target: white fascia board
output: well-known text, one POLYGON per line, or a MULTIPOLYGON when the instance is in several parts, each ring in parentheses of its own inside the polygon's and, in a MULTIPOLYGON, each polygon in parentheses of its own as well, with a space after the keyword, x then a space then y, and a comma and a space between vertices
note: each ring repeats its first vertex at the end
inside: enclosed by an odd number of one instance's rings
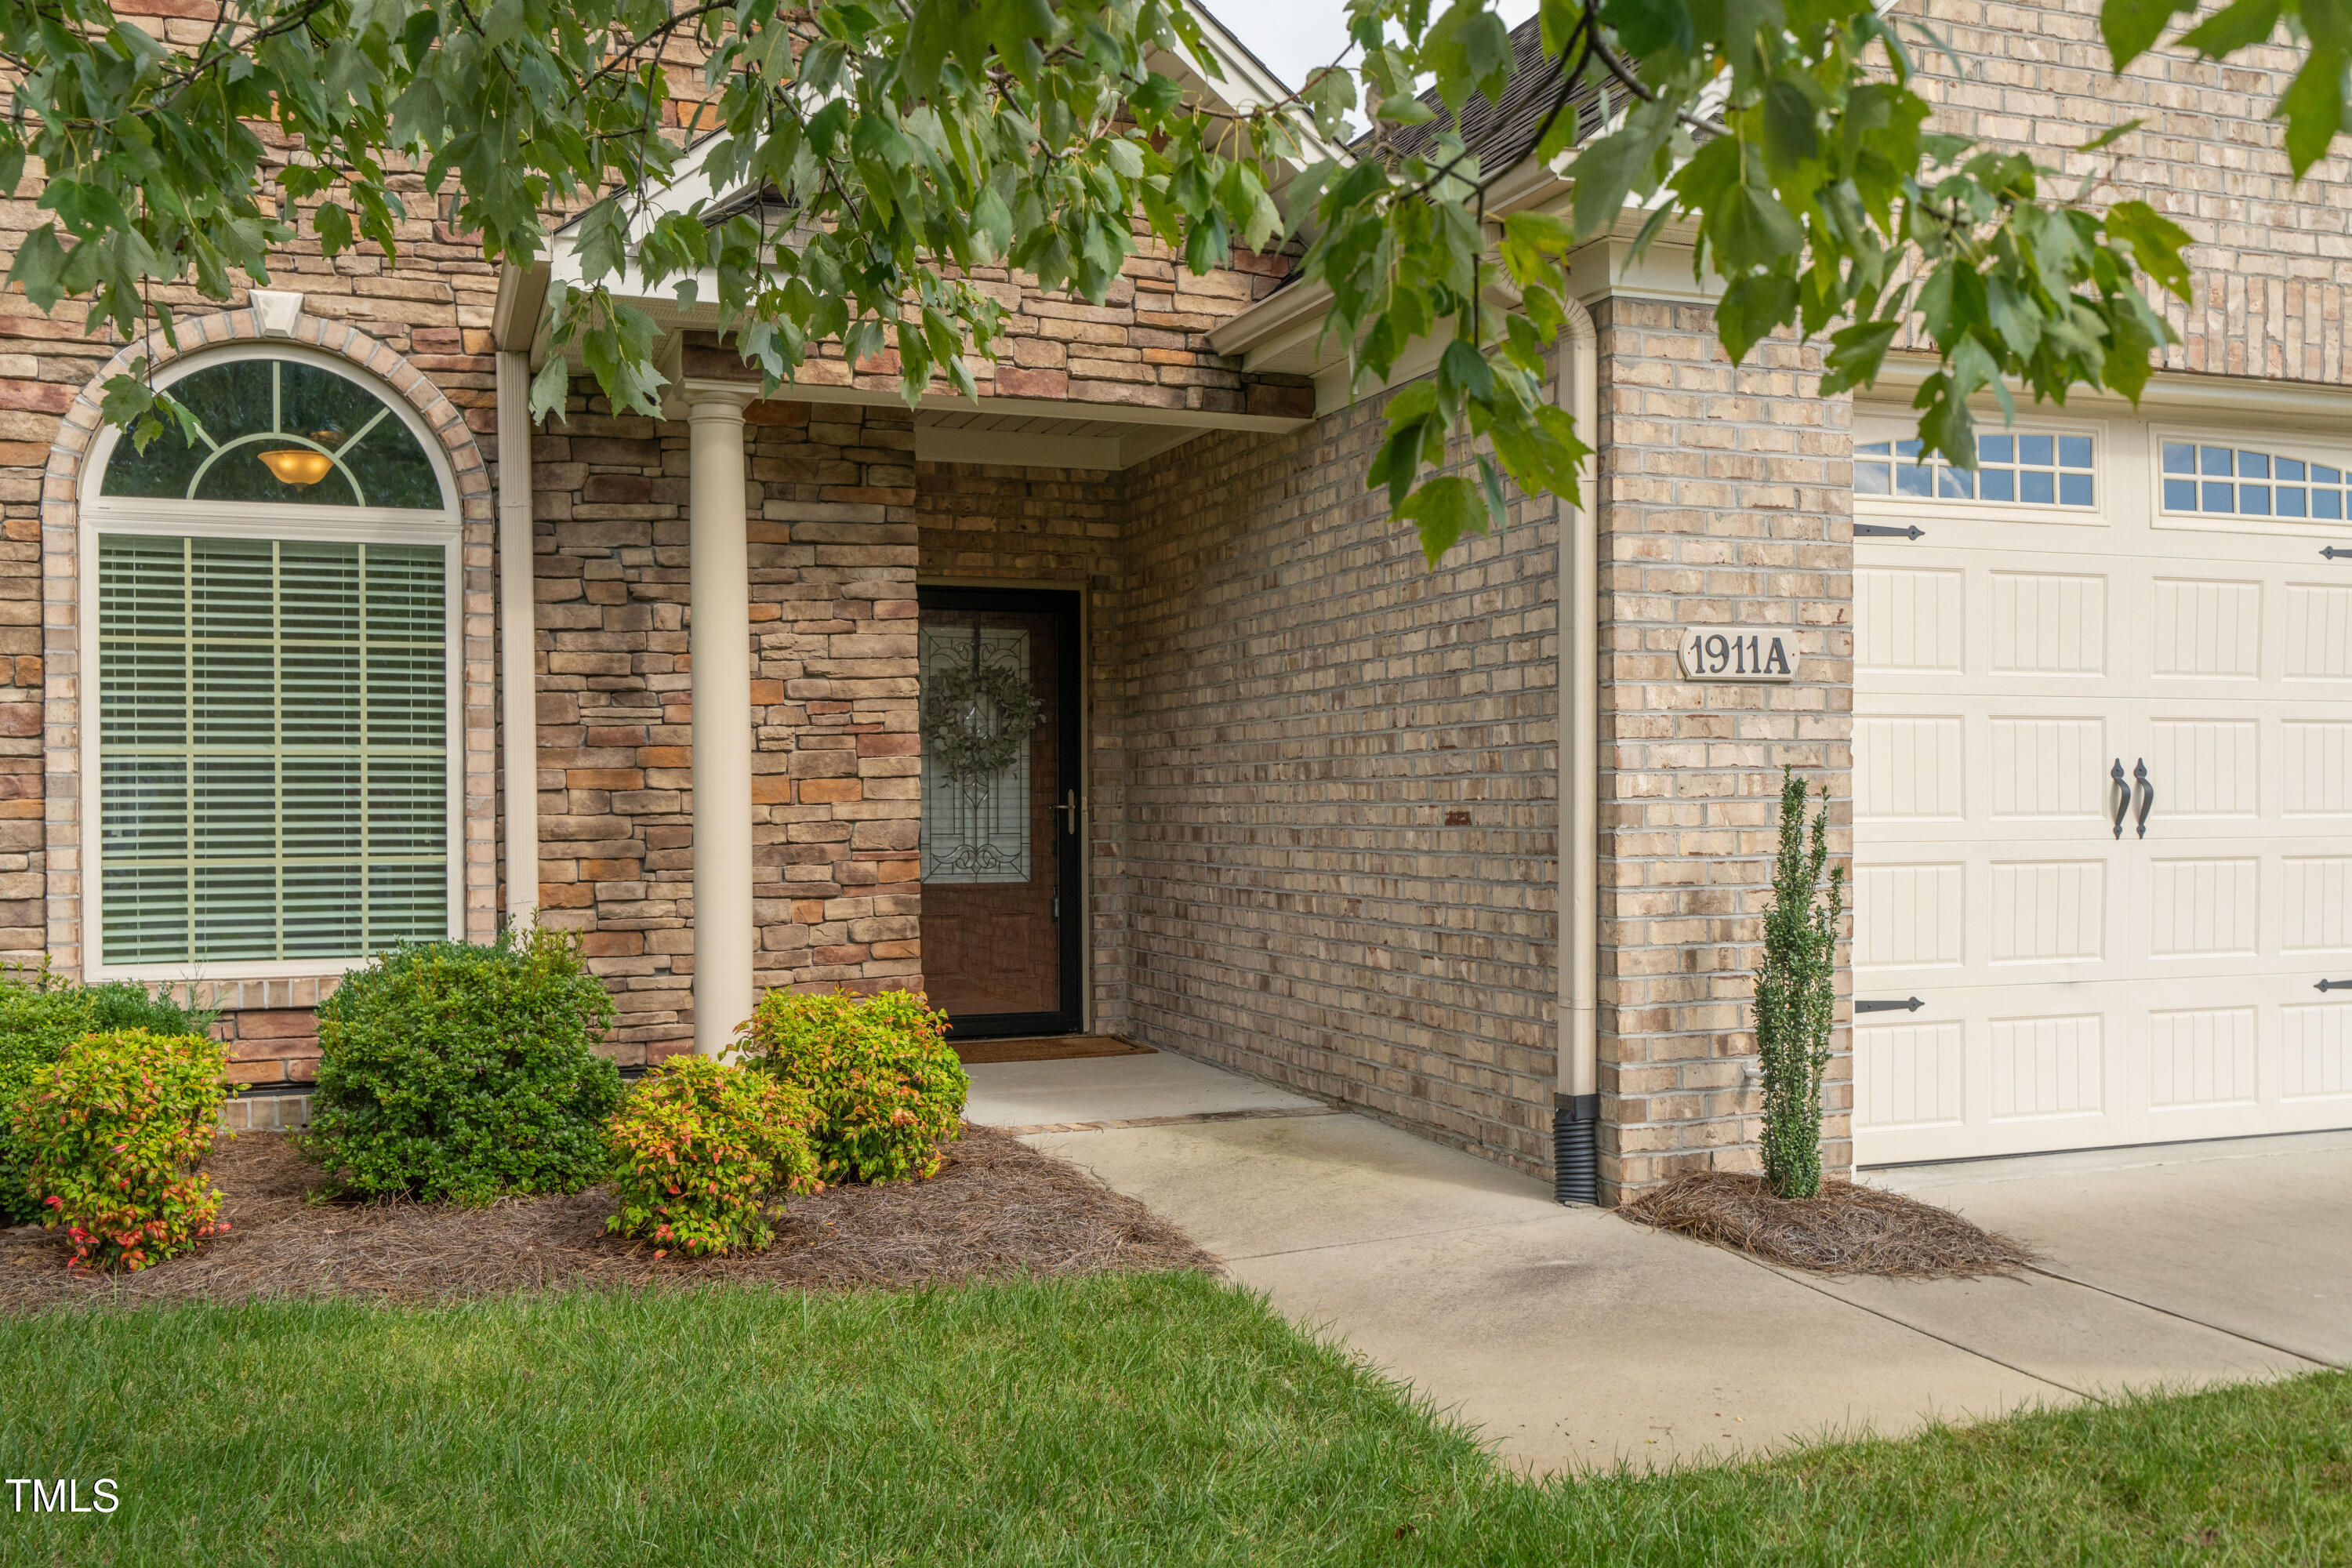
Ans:
MULTIPOLYGON (((2289 380, 2231 376, 2196 372, 2158 371, 2143 389, 2137 410, 2123 395, 2105 389, 2074 388, 2064 405, 2033 404, 2021 388, 2011 387, 2021 416, 2061 416, 2080 407, 2107 417, 2158 413, 2196 413, 2340 433, 2352 413, 2352 386, 2289 380)), ((1874 386, 1854 391, 1858 410, 1916 418, 1911 397, 1920 384, 1939 368, 1937 360, 1920 353, 1890 353, 1874 386)), ((1970 398, 1971 409, 1999 411, 1998 400, 1988 392, 1970 398)))
MULTIPOLYGON (((1215 100, 1218 107, 1237 114, 1291 99, 1294 91, 1272 73, 1206 8, 1195 4, 1190 7, 1222 81, 1180 41, 1173 58, 1202 84, 1202 91, 1215 100)), ((1346 148, 1326 141, 1309 126, 1301 125, 1303 150, 1312 161, 1333 160, 1344 164, 1353 160, 1346 148)))

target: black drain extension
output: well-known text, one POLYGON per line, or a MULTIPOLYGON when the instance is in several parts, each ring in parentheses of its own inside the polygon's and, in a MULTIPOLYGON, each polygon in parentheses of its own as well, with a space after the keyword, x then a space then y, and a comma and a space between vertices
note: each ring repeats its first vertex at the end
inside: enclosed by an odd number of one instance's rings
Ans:
POLYGON ((1556 1095, 1553 1131, 1556 1200, 1563 1205, 1597 1205, 1600 1201, 1598 1136, 1600 1095, 1595 1093, 1577 1096, 1556 1095))

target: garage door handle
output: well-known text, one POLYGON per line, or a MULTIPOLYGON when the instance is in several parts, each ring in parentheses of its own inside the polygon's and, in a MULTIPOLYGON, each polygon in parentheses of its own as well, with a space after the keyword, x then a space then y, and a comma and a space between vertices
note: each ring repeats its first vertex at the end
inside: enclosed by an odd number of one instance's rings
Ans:
POLYGON ((2114 788, 2114 837, 2119 840, 2124 822, 2131 802, 2132 791, 2118 756, 2114 762, 2111 773, 2114 788))
POLYGON ((2139 801, 2136 818, 2138 837, 2144 838, 2146 835, 2147 819, 2154 805, 2155 794, 2143 759, 2137 761, 2134 774, 2139 787, 2139 801))
POLYGON ((1916 1012, 1925 1005, 1921 999, 1914 996, 1899 1000, 1888 999, 1857 1000, 1853 1005, 1854 1013, 1860 1014, 1894 1011, 1916 1012))
POLYGON ((2315 988, 2324 994, 2331 990, 2352 990, 2352 980, 2331 980, 2324 979, 2317 983, 2315 988))

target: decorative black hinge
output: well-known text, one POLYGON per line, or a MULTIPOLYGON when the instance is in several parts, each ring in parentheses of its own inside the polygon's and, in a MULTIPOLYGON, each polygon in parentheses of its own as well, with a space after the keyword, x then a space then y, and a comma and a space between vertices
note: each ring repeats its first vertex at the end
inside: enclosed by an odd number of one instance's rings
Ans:
POLYGON ((2322 553, 2324 558, 2331 560, 2340 558, 2352 559, 2352 548, 2341 548, 2331 545, 2324 548, 2322 553))
POLYGON ((1925 1005, 1921 999, 1915 996, 1900 1000, 1886 999, 1857 1000, 1853 1005, 1853 1011, 1857 1014, 1894 1011, 1916 1012, 1925 1005))
POLYGON ((1854 538, 1903 538, 1915 541, 1924 535, 1924 530, 1916 525, 1903 527, 1856 522, 1853 530, 1854 538))
POLYGON ((2352 990, 2352 980, 2332 980, 2324 979, 2316 983, 2315 989, 2323 993, 2332 990, 2352 990))

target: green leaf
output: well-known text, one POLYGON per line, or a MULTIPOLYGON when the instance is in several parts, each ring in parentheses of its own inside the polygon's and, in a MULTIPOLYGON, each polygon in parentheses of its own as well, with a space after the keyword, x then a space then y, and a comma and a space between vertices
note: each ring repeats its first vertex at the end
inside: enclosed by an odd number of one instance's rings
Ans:
POLYGON ((2010 351, 2021 360, 2031 358, 2041 342, 2042 328, 2041 313, 2032 300, 2005 277, 1995 275, 1987 279, 1987 301, 1991 324, 2010 351))
POLYGON ((2197 10, 2198 0, 2104 0, 2100 15, 2100 28, 2113 59, 2114 69, 2118 75, 2134 60, 2154 45, 2175 14, 2197 10))
POLYGON ((593 205, 580 219, 576 251, 583 279, 590 283, 621 273, 625 265, 630 235, 627 217, 617 199, 609 197, 593 205))
POLYGON ((2326 154, 2337 132, 2344 128, 2347 53, 2340 49, 2315 48, 2279 101, 2275 115, 2286 121, 2284 142, 2293 173, 2298 179, 2326 154))
POLYGON ((1717 248, 1717 267, 1724 271, 1763 267, 1797 254, 1803 247, 1803 233, 1783 205, 1760 183, 1743 183, 1731 188, 1716 211, 1710 214, 1706 230, 1717 248))
POLYGON ((1481 402, 1493 398, 1495 387, 1493 373, 1485 357, 1472 342, 1457 337, 1447 344, 1440 361, 1440 397, 1443 402, 1449 385, 1481 402))
POLYGON ((2132 201, 2116 204, 2106 215, 2105 226, 2109 237, 2130 245, 2137 266, 2184 303, 2190 299, 2191 271, 2181 253, 2190 242, 2189 232, 2160 215, 2146 202, 2132 201))
POLYGON ((1785 171, 1819 154, 1819 138, 1814 103, 1791 81, 1776 79, 1766 87, 1761 107, 1764 155, 1769 165, 1785 171))
POLYGON ((1873 385, 1890 344, 1904 324, 1898 320, 1881 320, 1854 324, 1832 334, 1831 346, 1824 357, 1827 372, 1821 384, 1820 395, 1827 398, 1856 387, 1873 385))
POLYGON ((2234 0, 2177 40, 2179 46, 2218 60, 2268 39, 2277 28, 2283 11, 2282 0, 2234 0))
POLYGON ((57 237, 54 225, 45 225, 29 232, 21 242, 7 278, 8 284, 22 287, 28 300, 44 313, 53 310, 64 294, 62 283, 67 257, 57 237))
MULTIPOLYGON (((1578 234, 1592 234, 1614 220, 1629 195, 1649 177, 1674 123, 1669 117, 1635 111, 1620 130, 1585 147, 1566 172, 1573 184, 1572 222, 1578 234)), ((1715 143, 1701 151, 1701 158, 1710 152, 1715 143)))
POLYGON ((1794 277, 1780 273, 1748 274, 1730 282, 1717 306, 1717 324, 1723 345, 1734 364, 1739 363, 1754 344, 1795 318, 1799 289, 1794 277))
POLYGON ((2125 136, 2137 131, 2147 121, 2143 118, 2134 118, 2111 127, 2076 147, 2074 151, 2084 153, 2100 150, 2113 144, 2125 136))
POLYGON ((1479 485, 1465 476, 1447 475, 1427 480, 1394 510, 1398 520, 1413 523, 1419 531, 1426 562, 1433 568, 1465 531, 1484 534, 1489 531, 1489 515, 1479 485))
POLYGON ((530 391, 530 406, 531 418, 535 424, 551 414, 562 416, 568 393, 568 366, 564 355, 552 353, 548 362, 532 379, 530 391))

